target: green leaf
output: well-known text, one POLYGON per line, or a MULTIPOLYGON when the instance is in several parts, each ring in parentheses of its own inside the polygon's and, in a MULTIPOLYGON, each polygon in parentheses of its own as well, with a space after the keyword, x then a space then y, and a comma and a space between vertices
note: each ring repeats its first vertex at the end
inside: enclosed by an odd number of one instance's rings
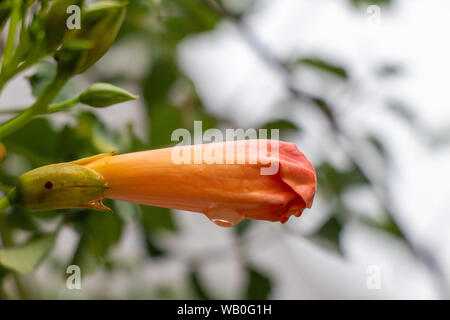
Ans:
MULTIPOLYGON (((73 259, 72 264, 76 264, 86 272, 91 272, 98 264, 106 261, 107 254, 110 247, 118 243, 121 237, 123 224, 118 214, 112 213, 107 213, 88 210, 82 210, 74 214, 71 221, 75 223, 76 228, 81 234, 81 238, 76 252, 73 259)), ((111 201, 106 204, 115 210, 113 201, 111 201)))
POLYGON ((151 108, 166 104, 168 99, 169 91, 172 86, 178 78, 178 69, 175 62, 171 59, 165 58, 161 58, 153 64, 149 74, 144 80, 142 85, 143 97, 148 107, 151 108))
POLYGON ((180 109, 169 105, 165 105, 154 109, 150 111, 150 146, 153 148, 159 148, 166 147, 175 143, 171 139, 171 135, 174 130, 182 127, 182 114, 180 109))
POLYGON ((188 21, 195 23, 197 28, 196 31, 204 31, 212 29, 216 24, 219 20, 219 15, 211 8, 200 1, 184 0, 175 0, 184 10, 184 14, 188 21))
POLYGON ((49 82, 53 79, 56 74, 56 65, 46 60, 44 60, 36 64, 36 71, 29 79, 30 84, 32 89, 32 95, 36 97, 39 96, 49 82))
POLYGON ((9 269, 24 274, 33 271, 40 263, 50 251, 54 243, 55 239, 55 235, 47 235, 33 239, 26 244, 21 246, 0 249, 0 264, 9 269))
POLYGON ((168 15, 164 21, 168 31, 168 35, 171 37, 173 42, 178 42, 188 35, 206 31, 213 29, 220 19, 220 15, 215 11, 201 1, 183 0, 175 0, 172 4, 174 8, 168 15))
POLYGON ((252 220, 246 219, 239 223, 235 226, 233 228, 234 232, 235 230, 236 235, 240 236, 244 235, 251 225, 252 224, 252 220))
POLYGON ((266 275, 250 266, 247 267, 248 278, 248 282, 244 300, 245 299, 252 300, 264 300, 268 299, 272 289, 271 281, 266 275))
POLYGON ((345 170, 339 170, 334 167, 328 163, 324 163, 317 167, 316 169, 318 181, 318 185, 322 187, 332 191, 338 195, 342 194, 344 190, 351 186, 363 184, 367 184, 368 181, 364 174, 354 166, 349 169, 345 170))
POLYGON ((392 0, 350 0, 351 3, 356 7, 366 7, 370 5, 375 5, 386 6, 391 4, 392 2, 392 0))
POLYGON ((36 118, 23 128, 13 133, 4 139, 3 142, 8 150, 25 156, 35 164, 38 165, 48 164, 57 157, 58 152, 57 147, 58 135, 51 126, 49 121, 43 118, 36 118))
POLYGON ((144 229, 145 243, 145 247, 149 256, 154 258, 158 258, 163 257, 166 255, 166 250, 163 248, 158 244, 157 245, 157 240, 151 231, 146 230, 146 232, 144 229))
POLYGON ((271 121, 267 123, 260 127, 262 129, 266 129, 268 134, 268 139, 272 138, 271 137, 271 130, 276 129, 280 131, 280 136, 282 136, 287 133, 292 132, 300 132, 300 130, 298 126, 292 122, 288 120, 283 119, 279 119, 277 120, 271 121))
POLYGON ((86 140, 89 141, 89 145, 91 148, 90 153, 108 153, 114 151, 121 151, 121 147, 118 141, 118 134, 108 129, 108 128, 94 113, 90 112, 84 112, 79 115, 78 120, 78 126, 76 130, 77 136, 86 140))
POLYGON ((340 234, 342 230, 343 226, 342 224, 336 216, 337 215, 332 215, 319 229, 315 234, 320 240, 324 240, 331 244, 338 252, 338 253, 342 255, 342 252, 340 244, 340 234))
POLYGON ((76 250, 72 260, 70 264, 79 266, 83 270, 83 274, 88 274, 92 272, 97 268, 100 263, 99 258, 90 250, 88 236, 84 234, 80 239, 76 250))
POLYGON ((388 218, 381 222, 377 221, 374 220, 369 218, 364 217, 359 220, 361 221, 366 225, 370 227, 387 233, 395 237, 401 238, 405 238, 402 232, 395 223, 392 219, 388 218))
POLYGON ((37 230, 37 226, 35 222, 27 211, 19 207, 13 207, 13 209, 12 213, 7 216, 7 221, 8 225, 12 228, 17 228, 23 230, 31 231, 35 231, 37 230))
POLYGON ((122 229, 122 222, 117 215, 113 213, 95 212, 91 212, 88 217, 87 222, 85 226, 86 230, 86 234, 89 242, 89 246, 91 250, 96 256, 101 257, 105 256, 109 247, 114 244, 118 242, 120 238, 122 229))
POLYGON ((175 224, 173 220, 172 214, 170 209, 165 208, 155 207, 140 205, 141 211, 140 222, 143 229, 144 234, 145 238, 145 244, 147 251, 150 256, 155 258, 164 256, 166 253, 165 249, 158 244, 157 237, 157 232, 163 230, 174 232, 177 230, 177 226, 175 224))
POLYGON ((77 128, 73 127, 69 125, 66 125, 59 131, 58 136, 58 142, 57 146, 59 159, 60 162, 66 162, 75 160, 82 157, 91 155, 96 153, 95 149, 92 145, 90 141, 90 137, 84 137, 84 134, 80 134, 77 128))
POLYGON ((318 70, 324 71, 328 73, 332 74, 340 78, 345 80, 348 79, 348 74, 345 68, 341 66, 335 64, 319 58, 311 57, 304 57, 306 58, 301 58, 297 60, 297 64, 298 64, 314 68, 318 70))
MULTIPOLYGON (((38 97, 54 77, 56 74, 56 65, 46 59, 36 64, 36 72, 29 78, 29 82, 31 86, 33 96, 38 97)), ((59 102, 67 100, 73 98, 77 91, 79 92, 78 83, 74 80, 70 80, 62 89, 57 96, 53 102, 59 102)))
POLYGON ((386 157, 387 155, 387 151, 385 147, 381 141, 376 137, 372 135, 371 134, 368 138, 368 140, 375 148, 381 156, 386 157))
POLYGON ((134 126, 132 123, 128 123, 127 125, 127 129, 128 137, 127 135, 128 143, 128 150, 129 152, 133 152, 147 150, 148 148, 146 144, 138 137, 134 130, 134 126))
POLYGON ((177 228, 173 220, 173 217, 170 209, 157 207, 147 206, 141 205, 141 225, 147 230, 161 230, 176 231, 177 228))

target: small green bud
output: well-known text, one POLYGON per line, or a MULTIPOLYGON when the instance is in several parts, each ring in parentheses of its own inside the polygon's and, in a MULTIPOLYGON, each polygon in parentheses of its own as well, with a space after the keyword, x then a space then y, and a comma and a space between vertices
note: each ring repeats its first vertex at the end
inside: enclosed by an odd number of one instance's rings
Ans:
POLYGON ((103 178, 100 174, 93 170, 77 164, 69 163, 61 163, 41 167, 30 171, 20 176, 17 185, 8 196, 12 204, 23 207, 28 210, 34 211, 86 207, 97 209, 108 209, 101 204, 103 193, 108 187, 103 178))
POLYGON ((118 2, 108 1, 101 1, 83 10, 82 17, 82 27, 66 36, 63 46, 58 52, 56 56, 58 63, 59 72, 74 74, 82 73, 90 67, 102 57, 108 50, 116 38, 125 17, 127 4, 118 2), (74 46, 73 43, 82 43, 80 42, 89 43, 89 48, 80 48, 78 45, 74 46))
POLYGON ((92 85, 82 93, 79 97, 79 102, 80 102, 93 107, 100 108, 106 107, 123 102, 137 99, 137 96, 133 95, 125 90, 110 84, 106 83, 97 83, 92 85))

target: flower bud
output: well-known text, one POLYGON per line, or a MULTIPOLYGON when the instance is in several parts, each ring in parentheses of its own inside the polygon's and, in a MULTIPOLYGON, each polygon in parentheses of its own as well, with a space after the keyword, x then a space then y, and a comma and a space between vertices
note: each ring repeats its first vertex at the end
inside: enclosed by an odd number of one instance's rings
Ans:
POLYGON ((74 74, 82 73, 100 59, 107 51, 113 43, 119 31, 126 14, 126 3, 122 3, 110 1, 105 1, 96 3, 83 11, 82 18, 82 25, 81 29, 66 36, 63 46, 58 52, 56 56, 59 72, 74 74), (90 44, 87 46, 78 46, 79 43, 90 44))
POLYGON ((101 175, 95 171, 86 167, 71 163, 62 163, 45 166, 35 169, 28 172, 19 177, 18 183, 9 196, 11 203, 32 211, 87 207, 95 209, 104 209, 109 210, 100 202, 103 197, 103 193, 108 187, 101 175))
POLYGON ((45 20, 45 36, 46 46, 49 51, 52 51, 58 48, 62 43, 64 36, 69 30, 67 26, 67 22, 68 16, 67 9, 71 6, 75 5, 81 8, 83 4, 83 0, 55 0, 52 5, 49 11, 45 20))
POLYGON ((92 85, 82 93, 79 97, 80 102, 93 107, 100 108, 106 107, 111 105, 116 104, 123 102, 137 99, 137 96, 133 95, 125 90, 110 84, 106 83, 97 83, 92 85))

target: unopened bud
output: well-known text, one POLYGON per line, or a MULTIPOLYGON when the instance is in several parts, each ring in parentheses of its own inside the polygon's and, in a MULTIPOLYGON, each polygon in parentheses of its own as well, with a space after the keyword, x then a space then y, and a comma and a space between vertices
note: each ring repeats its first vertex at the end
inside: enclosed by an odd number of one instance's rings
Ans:
POLYGON ((67 22, 68 16, 67 9, 72 6, 75 5, 81 8, 83 4, 83 0, 55 0, 50 8, 46 18, 45 27, 45 36, 46 46, 49 51, 52 51, 56 49, 62 44, 64 36, 69 30, 67 26, 67 22))
POLYGON ((82 19, 82 28, 79 30, 75 30, 65 37, 63 47, 57 52, 58 67, 60 72, 72 74, 82 73, 100 59, 107 51, 113 43, 119 31, 126 14, 126 3, 122 3, 110 1, 102 1, 95 4, 83 10, 82 19), (89 43, 89 49, 83 49, 73 43, 81 43, 79 42, 89 43))
POLYGON ((106 107, 111 105, 116 104, 123 102, 137 99, 137 96, 133 95, 125 90, 110 84, 106 83, 97 83, 92 85, 82 93, 79 97, 80 102, 93 107, 100 108, 106 107))

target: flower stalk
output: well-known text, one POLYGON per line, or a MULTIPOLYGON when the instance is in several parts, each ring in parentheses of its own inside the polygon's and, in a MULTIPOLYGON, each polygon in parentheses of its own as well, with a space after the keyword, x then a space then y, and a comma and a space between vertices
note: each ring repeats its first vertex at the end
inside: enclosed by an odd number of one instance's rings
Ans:
POLYGON ((16 35, 18 25, 20 21, 21 16, 21 12, 22 0, 14 0, 13 7, 10 18, 10 23, 6 43, 3 54, 2 69, 3 71, 11 60, 13 56, 15 47, 16 35))

